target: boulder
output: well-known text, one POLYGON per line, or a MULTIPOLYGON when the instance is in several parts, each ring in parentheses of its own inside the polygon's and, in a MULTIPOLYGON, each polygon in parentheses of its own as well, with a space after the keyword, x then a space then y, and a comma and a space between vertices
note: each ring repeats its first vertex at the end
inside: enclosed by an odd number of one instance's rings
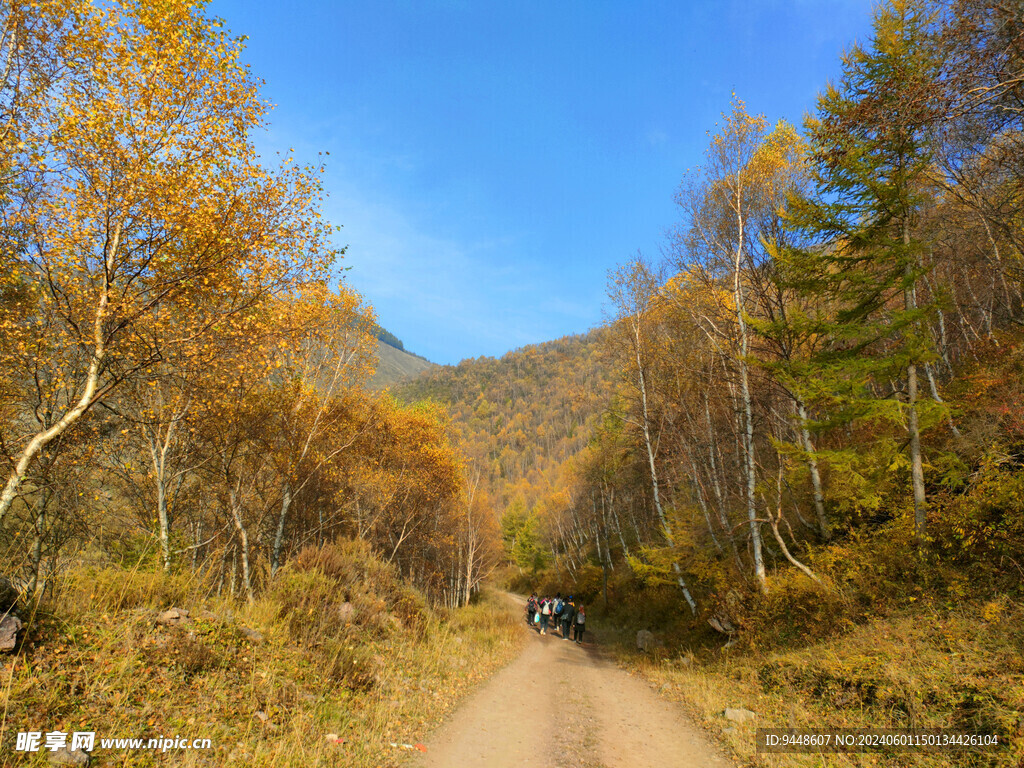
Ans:
POLYGON ((743 708, 726 708, 723 713, 724 717, 732 722, 741 723, 752 721, 756 719, 756 713, 750 710, 743 708))
POLYGON ((49 753, 48 760, 51 765, 67 766, 88 766, 90 763, 90 755, 82 749, 76 749, 61 748, 49 753))
POLYGON ((164 625, 177 625, 187 621, 189 614, 188 610, 173 607, 158 614, 156 619, 156 623, 164 625))
POLYGON ((8 614, 0 620, 0 651, 10 651, 14 649, 17 643, 17 635, 23 626, 23 622, 16 616, 12 614, 8 614))
POLYGON ((637 632, 636 639, 636 645, 637 649, 645 653, 646 653, 654 647, 654 636, 649 630, 641 630, 637 632))

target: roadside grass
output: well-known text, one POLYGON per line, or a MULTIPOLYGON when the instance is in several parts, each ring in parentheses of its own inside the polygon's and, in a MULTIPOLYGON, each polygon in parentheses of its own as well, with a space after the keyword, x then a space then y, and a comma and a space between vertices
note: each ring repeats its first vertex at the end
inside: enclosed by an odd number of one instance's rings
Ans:
POLYGON ((733 752, 743 765, 773 768, 801 766, 1024 766, 1024 608, 1004 597, 986 602, 966 603, 957 608, 921 606, 912 611, 876 619, 802 646, 769 650, 742 648, 672 652, 663 648, 640 655, 623 633, 602 635, 612 640, 621 663, 651 681, 665 696, 680 702, 733 752), (999 735, 1000 748, 974 752, 843 754, 756 754, 754 734, 757 727, 814 729, 833 728, 939 728, 955 732, 999 735), (742 707, 758 713, 754 722, 734 723, 722 717, 725 707, 742 707))
POLYGON ((518 610, 500 595, 485 593, 469 607, 452 611, 433 608, 359 544, 342 543, 299 558, 295 567, 282 570, 266 594, 251 604, 201 597, 199 586, 183 577, 109 567, 72 571, 53 599, 36 614, 18 652, 2 659, 3 716, 0 729, 4 765, 45 765, 48 752, 14 752, 18 731, 96 731, 98 741, 91 765, 274 766, 396 766, 408 752, 391 744, 417 744, 474 685, 514 657, 523 641, 518 610), (100 737, 162 737, 210 738, 211 750, 100 750, 100 737), (187 621, 167 627, 156 622, 159 611, 173 606, 190 611, 187 621))

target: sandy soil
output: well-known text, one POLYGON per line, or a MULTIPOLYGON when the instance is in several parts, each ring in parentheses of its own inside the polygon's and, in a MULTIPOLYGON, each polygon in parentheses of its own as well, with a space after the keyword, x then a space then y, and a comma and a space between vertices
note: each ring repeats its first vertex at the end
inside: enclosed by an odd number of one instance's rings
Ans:
POLYGON ((730 768, 734 766, 673 704, 660 698, 647 683, 618 668, 592 645, 580 646, 553 633, 541 637, 523 623, 523 631, 531 634, 522 655, 483 686, 427 741, 427 753, 417 756, 410 764, 443 768, 478 765, 493 768, 528 766, 535 768, 730 768))

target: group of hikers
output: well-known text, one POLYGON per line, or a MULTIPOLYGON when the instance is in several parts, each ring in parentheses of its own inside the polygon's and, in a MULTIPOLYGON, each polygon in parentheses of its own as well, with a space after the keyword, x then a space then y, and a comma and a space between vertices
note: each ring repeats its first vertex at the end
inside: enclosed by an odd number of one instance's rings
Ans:
POLYGON ((585 629, 586 615, 584 604, 576 602, 571 594, 564 600, 559 592, 553 597, 538 597, 534 592, 528 599, 526 609, 526 622, 539 630, 539 634, 546 635, 549 625, 553 625, 551 629, 560 629, 562 639, 571 639, 582 646, 585 629))

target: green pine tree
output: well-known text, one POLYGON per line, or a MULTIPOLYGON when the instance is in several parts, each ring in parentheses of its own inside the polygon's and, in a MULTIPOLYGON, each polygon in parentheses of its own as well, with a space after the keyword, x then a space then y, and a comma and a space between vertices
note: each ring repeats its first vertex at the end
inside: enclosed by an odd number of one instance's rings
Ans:
POLYGON ((882 443, 908 448, 917 537, 925 535, 926 508, 921 433, 937 416, 937 404, 920 399, 921 368, 933 358, 933 345, 926 322, 934 306, 918 297, 928 244, 919 235, 921 214, 934 202, 928 179, 932 163, 928 129, 939 115, 934 94, 938 68, 930 46, 931 10, 923 0, 890 0, 876 11, 873 37, 867 47, 855 47, 843 58, 843 77, 819 97, 816 117, 808 120, 812 183, 789 199, 787 217, 792 236, 802 247, 775 245, 780 278, 800 299, 784 320, 758 328, 764 334, 784 335, 802 353, 774 366, 781 381, 815 409, 812 425, 819 430, 840 425, 871 438, 869 449, 836 451, 822 456, 836 473, 852 479, 865 507, 878 504, 869 470, 893 465, 894 452, 879 449, 882 443))
POLYGON ((517 566, 520 572, 528 570, 535 574, 546 566, 547 560, 542 545, 539 519, 535 510, 527 510, 523 498, 515 498, 501 517, 502 537, 508 561, 517 566))

